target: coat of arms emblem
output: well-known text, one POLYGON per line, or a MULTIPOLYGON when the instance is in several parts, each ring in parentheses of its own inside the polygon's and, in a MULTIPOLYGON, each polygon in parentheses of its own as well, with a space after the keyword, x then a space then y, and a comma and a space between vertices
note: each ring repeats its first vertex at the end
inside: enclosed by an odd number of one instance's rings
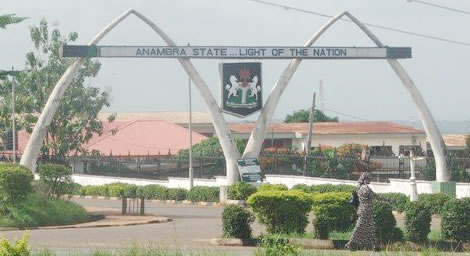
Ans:
POLYGON ((254 113, 262 108, 262 95, 261 72, 261 63, 228 63, 224 64, 221 64, 222 88, 222 111, 241 117, 245 117, 254 113))

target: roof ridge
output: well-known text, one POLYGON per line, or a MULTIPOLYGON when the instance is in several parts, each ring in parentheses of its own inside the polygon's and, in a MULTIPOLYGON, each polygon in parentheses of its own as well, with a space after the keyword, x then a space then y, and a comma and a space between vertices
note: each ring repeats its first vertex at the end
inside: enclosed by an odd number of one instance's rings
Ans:
MULTIPOLYGON (((85 146, 85 148, 87 148, 96 144, 111 136, 113 136, 117 133, 112 134, 114 133, 111 131, 115 129, 110 129, 110 132, 105 135, 99 136, 98 136, 96 140, 89 144, 87 143, 85 146)), ((136 122, 138 120, 129 120, 122 126, 114 128, 118 131, 122 130, 128 127, 132 124, 136 122)), ((122 119, 121 122, 123 121, 122 119)), ((110 123, 112 123, 111 121, 110 123)))

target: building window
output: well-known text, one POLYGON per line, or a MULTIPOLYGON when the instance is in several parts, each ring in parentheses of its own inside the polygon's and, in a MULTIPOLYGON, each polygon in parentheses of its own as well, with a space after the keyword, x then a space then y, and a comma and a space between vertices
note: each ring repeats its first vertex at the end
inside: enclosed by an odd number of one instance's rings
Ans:
POLYGON ((413 154, 416 156, 423 156, 424 154, 424 152, 421 146, 417 145, 400 145, 399 148, 399 154, 405 156, 409 156, 411 151, 413 151, 413 154))

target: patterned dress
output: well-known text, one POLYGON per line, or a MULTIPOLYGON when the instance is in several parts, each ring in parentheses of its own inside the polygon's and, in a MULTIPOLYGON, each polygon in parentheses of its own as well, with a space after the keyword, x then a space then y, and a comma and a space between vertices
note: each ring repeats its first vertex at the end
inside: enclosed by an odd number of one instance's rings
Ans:
POLYGON ((357 194, 359 199, 359 206, 357 212, 358 218, 350 240, 352 246, 363 248, 374 248, 377 244, 377 239, 374 220, 373 215, 373 199, 377 197, 377 194, 374 193, 367 184, 361 184, 357 190, 357 194))

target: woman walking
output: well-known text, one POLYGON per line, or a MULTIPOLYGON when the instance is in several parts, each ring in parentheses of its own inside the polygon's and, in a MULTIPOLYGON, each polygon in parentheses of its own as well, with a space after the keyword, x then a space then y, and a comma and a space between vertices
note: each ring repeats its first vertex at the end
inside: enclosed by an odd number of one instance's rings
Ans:
POLYGON ((374 193, 368 185, 370 182, 370 173, 364 171, 361 175, 358 181, 359 184, 356 190, 359 200, 359 206, 357 212, 358 218, 354 229, 351 237, 349 241, 345 246, 351 250, 355 250, 360 248, 369 249, 376 249, 377 245, 377 239, 375 226, 373 214, 373 198, 380 199, 380 197, 375 193, 374 193))

